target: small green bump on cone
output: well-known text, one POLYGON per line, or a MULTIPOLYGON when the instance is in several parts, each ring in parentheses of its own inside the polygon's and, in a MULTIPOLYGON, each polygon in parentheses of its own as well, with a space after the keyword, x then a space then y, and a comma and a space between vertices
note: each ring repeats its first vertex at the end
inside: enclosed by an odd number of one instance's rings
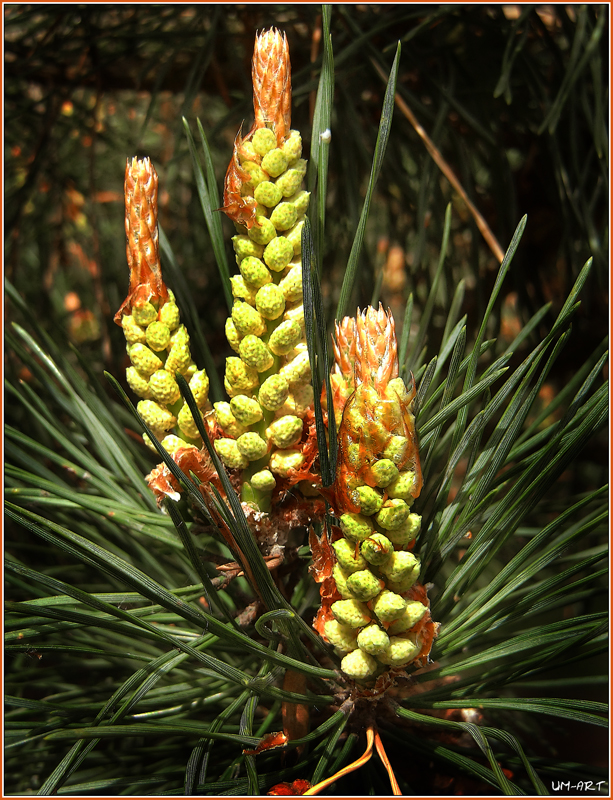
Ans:
POLYGON ((135 322, 139 325, 145 327, 157 319, 158 312, 155 306, 149 302, 135 304, 132 309, 132 315, 135 322))
POLYGON ((303 428, 303 422, 300 418, 290 415, 285 415, 273 421, 267 430, 267 434, 270 438, 275 446, 281 449, 286 449, 298 443, 301 439, 303 428))
POLYGON ((145 344, 146 340, 146 333, 144 328, 136 323, 132 315, 124 315, 121 320, 125 338, 127 343, 130 345, 137 343, 145 344))
POLYGON ((254 189, 254 196, 257 202, 268 208, 273 208, 282 200, 282 191, 276 184, 269 181, 263 181, 254 189))
POLYGON ((386 501, 380 511, 376 514, 375 518, 378 525, 386 530, 393 530, 401 527, 406 521, 409 515, 410 510, 406 502, 400 499, 394 499, 386 501))
POLYGON ((232 316, 237 332, 242 336, 246 336, 250 334, 257 336, 261 336, 266 330, 266 322, 259 312, 248 303, 236 299, 232 309, 232 316))
POLYGON ((239 354, 242 360, 249 366, 255 369, 259 372, 264 372, 270 368, 274 363, 274 359, 265 343, 259 338, 252 334, 247 334, 241 341, 239 345, 239 354))
POLYGON ((388 496, 393 499, 402 499, 406 501, 409 506, 413 503, 413 499, 412 492, 415 485, 416 477, 413 471, 401 472, 398 477, 388 485, 387 490, 388 496))
POLYGON ((409 601, 405 610, 400 617, 390 624, 388 631, 389 635, 403 633, 416 625, 425 615, 428 609, 425 605, 418 601, 409 601))
POLYGON ((374 529, 370 518, 351 512, 347 512, 340 517, 340 527, 347 539, 353 542, 363 541, 373 534, 374 529))
POLYGON ((419 533, 421 526, 421 516, 414 513, 410 513, 403 525, 396 529, 387 531, 387 536, 393 543, 397 549, 405 548, 407 544, 415 539, 419 533))
POLYGON ((254 150, 258 155, 263 156, 276 147, 277 142, 275 133, 270 128, 263 127, 255 131, 251 140, 251 144, 254 150))
POLYGON ((168 431, 172 429, 177 421, 176 417, 169 411, 158 403, 152 400, 141 400, 137 405, 137 410, 147 425, 156 431, 168 431))
POLYGON ((387 633, 375 623, 367 626, 360 631, 357 637, 357 643, 360 649, 371 655, 377 655, 385 650, 389 645, 390 640, 387 633))
POLYGON ((295 321, 287 321, 282 323, 271 333, 268 344, 271 351, 276 355, 285 355, 291 351, 301 339, 302 332, 300 327, 295 321))
POLYGON ((380 533, 374 533, 368 538, 361 543, 361 553, 364 559, 371 564, 379 566, 389 560, 394 550, 393 544, 389 538, 380 533))
POLYGON ((126 380, 131 390, 140 397, 144 399, 150 399, 152 395, 149 388, 148 376, 141 373, 133 366, 129 366, 126 371, 126 380))
POLYGON ((378 661, 386 665, 395 666, 402 666, 406 665, 412 661, 418 656, 421 649, 421 641, 415 642, 410 638, 406 638, 395 636, 391 636, 389 645, 382 653, 377 656, 378 661))
POLYGON ((243 469, 247 467, 249 463, 248 459, 242 454, 238 448, 237 443, 234 439, 224 438, 214 441, 214 447, 226 467, 233 469, 243 469))
POLYGON ((347 626, 342 625, 336 619, 328 620, 324 625, 324 633, 326 637, 332 645, 342 652, 349 652, 357 648, 357 642, 355 630, 347 626))
POLYGON ((372 604, 373 611, 381 622, 391 622, 402 615, 407 605, 407 601, 399 595, 389 590, 383 590, 372 604))
POLYGON ((178 306, 173 302, 166 302, 161 308, 158 315, 158 320, 163 323, 166 324, 170 331, 176 330, 180 323, 180 314, 178 306))
POLYGON ((256 243, 246 235, 236 235, 232 237, 233 248, 239 261, 247 257, 254 257, 261 258, 264 251, 264 246, 256 243))
POLYGON ((271 411, 275 411, 283 406, 288 396, 290 389, 288 380, 283 376, 279 374, 277 375, 272 375, 263 382, 258 393, 258 399, 261 406, 267 410, 271 411))
POLYGON ((371 472, 373 477, 376 482, 377 487, 381 488, 385 488, 400 475, 397 467, 391 459, 379 459, 371 468, 371 472))
POLYGON ((419 559, 411 552, 403 551, 395 551, 387 561, 381 567, 381 571, 385 574, 389 581, 397 582, 401 582, 406 580, 410 574, 417 570, 417 576, 419 575, 420 565, 419 559))
POLYGON ((129 356, 133 366, 143 375, 149 376, 158 369, 162 368, 163 364, 161 360, 145 345, 140 343, 135 343, 129 347, 129 356))
POLYGON ((250 461, 255 461, 263 457, 268 451, 268 443, 255 432, 248 431, 240 436, 236 441, 239 451, 250 461))
POLYGON ((306 459, 304 455, 297 450, 291 449, 286 450, 276 450, 271 456, 269 464, 271 471, 281 477, 287 477, 294 470, 298 470, 302 466, 306 459))
POLYGON ((259 403, 253 398, 243 395, 238 395, 230 400, 230 408, 235 419, 242 424, 248 426, 255 424, 262 419, 263 413, 259 403))
POLYGON ((288 302, 295 302, 302 299, 302 293, 303 289, 302 280, 302 266, 299 264, 294 264, 278 285, 288 302))
POLYGON ((250 480, 251 486, 258 491, 263 492, 270 492, 276 487, 276 481, 273 475, 269 470, 265 469, 258 472, 253 475, 250 480))
POLYGON ((354 629, 360 628, 369 623, 372 618, 368 608, 364 603, 354 599, 335 601, 330 608, 336 620, 341 624, 354 629))
POLYGON ((264 251, 263 257, 266 264, 270 270, 277 273, 282 272, 294 258, 294 250, 290 241, 285 236, 277 236, 269 242, 264 251))
POLYGON ((252 287, 259 288, 272 282, 272 277, 264 262, 258 258, 250 256, 243 259, 240 263, 239 268, 242 276, 247 285, 252 287))
POLYGON ((206 371, 203 369, 195 372, 190 379, 188 384, 196 403, 199 408, 203 408, 208 399, 209 387, 209 379, 206 371))
POLYGON ((356 505, 360 506, 361 513, 367 516, 370 516, 376 513, 380 510, 383 503, 383 497, 374 489, 368 486, 359 486, 354 492, 356 505))
POLYGON ((343 599, 360 599, 350 589, 347 582, 349 575, 345 573, 338 563, 334 565, 333 572, 333 578, 335 582, 337 590, 343 599))
POLYGON ((360 570, 350 575, 347 580, 347 586, 354 596, 358 599, 366 602, 378 595, 385 586, 385 582, 381 579, 377 578, 368 568, 364 570, 360 570))
POLYGON ((357 558, 356 555, 356 548, 355 544, 351 543, 345 538, 341 538, 332 543, 338 562, 344 571, 349 574, 367 568, 367 563, 358 550, 357 558))
POLYGON ((271 213, 270 219, 277 231, 286 231, 293 227, 297 220, 297 212, 295 207, 292 203, 286 202, 281 202, 271 213))
POLYGON ((256 215, 256 223, 248 232, 248 237, 258 244, 263 245, 268 244, 276 235, 276 230, 272 222, 262 215, 256 215))
POLYGON ((257 311, 267 320, 274 320, 280 317, 283 313, 285 309, 285 297, 281 289, 276 284, 269 284, 259 289, 255 298, 255 303, 257 311))
POLYGON ((377 669, 377 662, 375 658, 360 649, 356 649, 344 657, 341 662, 341 670, 352 679, 359 680, 363 680, 370 677, 376 673, 377 669))
POLYGON ((163 405, 172 405, 180 399, 181 395, 177 382, 171 374, 163 368, 153 373, 149 380, 149 388, 152 398, 163 405))
POLYGON ((259 380, 257 371, 243 362, 240 358, 234 357, 228 357, 226 360, 226 378, 229 384, 234 391, 234 394, 246 393, 256 388, 259 384, 259 380))
POLYGON ((288 159, 280 148, 275 148, 266 153, 262 160, 262 169, 271 177, 276 178, 287 169, 288 163, 288 159))

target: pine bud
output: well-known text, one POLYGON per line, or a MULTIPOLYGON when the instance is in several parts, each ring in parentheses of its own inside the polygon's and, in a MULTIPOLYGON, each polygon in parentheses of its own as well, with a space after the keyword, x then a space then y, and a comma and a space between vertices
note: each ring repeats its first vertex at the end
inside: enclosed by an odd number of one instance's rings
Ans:
POLYGON ((262 160, 262 169, 270 176, 274 178, 278 177, 287 169, 288 163, 287 158, 281 149, 275 148, 266 153, 262 160))
POLYGON ((271 214, 270 220, 273 224, 276 230, 283 231, 289 230, 296 223, 297 217, 296 207, 292 203, 286 202, 282 202, 274 208, 271 214))
POLYGON ((333 572, 333 578, 335 582, 337 590, 343 599, 364 599, 362 598, 358 598, 349 587, 347 581, 349 575, 344 572, 338 563, 334 565, 333 572))
POLYGON ((143 344, 146 342, 146 333, 144 328, 137 324, 132 315, 126 315, 122 317, 121 322, 125 338, 128 344, 140 343, 143 344))
POLYGON ((415 539, 419 532, 421 527, 421 516, 414 513, 410 513, 403 525, 396 529, 386 531, 388 538, 392 541, 396 548, 404 548, 407 544, 415 539))
POLYGON ((158 314, 158 320, 169 328, 170 331, 174 331, 180 325, 180 314, 179 309, 175 302, 166 302, 161 308, 158 314))
POLYGON ((149 302, 142 302, 134 305, 132 309, 132 315, 135 323, 141 326, 146 327, 158 318, 158 312, 155 306, 149 302))
POLYGON ((258 185, 254 191, 254 196, 257 202, 268 208, 273 208, 282 200, 282 191, 276 184, 269 181, 264 181, 258 185))
POLYGON ((270 470, 264 469, 251 476, 250 482, 251 486, 255 489, 262 492, 272 492, 276 485, 276 481, 270 470))
POLYGON ((183 435, 190 439, 199 440, 200 436, 196 423, 190 410, 186 403, 184 403, 179 412, 177 419, 179 427, 183 435))
POLYGON ((245 258, 250 256, 260 258, 262 257, 264 250, 263 245, 259 245, 246 235, 235 235, 232 239, 233 246, 237 259, 239 263, 245 258))
POLYGON ((149 347, 154 351, 158 352, 166 349, 169 343, 171 333, 169 327, 162 322, 155 320, 146 328, 146 340, 149 347))
POLYGON ((237 331, 242 337, 251 334, 257 336, 261 336, 266 330, 266 325, 265 321, 259 312, 249 304, 240 300, 236 300, 232 309, 232 317, 237 331))
POLYGON ((206 371, 203 369, 195 372, 189 381, 189 387, 193 395, 198 408, 203 408, 208 400, 209 384, 209 380, 206 371))
POLYGON ((380 510, 383 502, 383 497, 375 490, 368 486, 358 486, 354 493, 356 505, 360 506, 360 512, 365 515, 368 516, 375 514, 380 510))
POLYGON ((258 215, 256 218, 256 224, 249 230, 248 235, 256 244, 264 245, 268 244, 276 235, 276 230, 272 222, 264 216, 258 215))
POLYGON ((389 581, 394 582, 404 582, 410 575, 414 574, 414 581, 419 576, 420 564, 419 560, 413 553, 405 551, 395 551, 391 556, 380 568, 382 572, 386 575, 389 581))
POLYGON ((283 322, 271 333, 268 344, 271 351, 276 355, 285 355, 291 351, 301 339, 301 330, 299 325, 293 321, 283 322))
POLYGON ((262 127, 255 131, 251 143, 255 152, 261 156, 265 155, 277 146, 277 139, 275 133, 270 128, 262 127))
POLYGON ((177 421, 176 417, 164 407, 152 400, 141 400, 137 405, 137 410, 140 415, 148 426, 156 433, 162 431, 168 431, 172 429, 177 421))

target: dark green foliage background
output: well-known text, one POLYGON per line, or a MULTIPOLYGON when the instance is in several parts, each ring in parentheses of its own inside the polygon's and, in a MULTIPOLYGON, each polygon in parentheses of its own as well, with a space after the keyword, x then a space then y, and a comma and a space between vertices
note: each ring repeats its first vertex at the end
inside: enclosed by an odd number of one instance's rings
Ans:
MULTIPOLYGON (((251 125, 250 62, 255 31, 273 24, 287 32, 292 60, 293 126, 302 132, 308 156, 311 121, 321 66, 321 41, 313 50, 313 32, 322 26, 318 5, 195 5, 5 5, 5 257, 7 333, 15 321, 39 341, 8 333, 6 419, 10 427, 10 501, 107 549, 199 611, 204 577, 186 554, 168 517, 159 517, 141 479, 156 459, 123 429, 139 429, 102 376, 104 368, 121 380, 126 359, 122 333, 111 321, 128 285, 123 232, 123 175, 127 156, 150 156, 160 176, 160 223, 177 261, 162 260, 166 282, 192 303, 187 311, 195 359, 202 364, 205 341, 221 376, 228 348, 223 332, 227 308, 209 234, 203 218, 182 116, 197 139, 196 117, 201 120, 220 187, 239 124, 251 125), (72 291, 89 318, 87 331, 65 302, 72 291), (55 358, 60 376, 45 361, 43 350, 55 358)), ((598 6, 397 5, 333 6, 334 91, 321 282, 328 322, 334 318, 370 172, 386 86, 374 66, 389 74, 399 39, 403 46, 395 91, 408 103, 505 249, 524 213, 528 223, 480 338, 499 340, 483 355, 476 380, 491 377, 508 349, 506 380, 559 323, 552 349, 571 322, 566 299, 581 274, 581 290, 568 341, 543 377, 508 458, 473 521, 475 534, 505 499, 505 477, 520 482, 550 441, 551 427, 593 400, 605 380, 604 343, 608 330, 608 7, 598 6), (588 276, 580 271, 589 256, 594 260, 588 276)), ((440 517, 495 429, 505 404, 446 475, 464 429, 444 413, 437 390, 450 370, 459 369, 443 400, 447 404, 467 391, 455 323, 466 314, 466 357, 477 340, 499 268, 463 203, 437 169, 414 129, 396 108, 366 230, 350 307, 381 301, 392 308, 420 387, 422 452, 430 471, 420 510, 432 527, 423 544, 449 641, 438 653, 441 685, 432 696, 457 723, 450 707, 482 703, 483 723, 518 736, 549 791, 554 780, 600 780, 606 766, 606 734, 585 722, 606 695, 606 653, 594 620, 607 610, 606 574, 594 571, 606 548, 606 522, 599 514, 607 496, 594 494, 607 480, 607 438, 601 419, 585 432, 542 501, 527 510, 512 541, 495 531, 501 551, 464 585, 466 601, 457 612, 445 592, 469 540, 436 540, 440 517), (522 587, 492 611, 500 620, 463 644, 451 622, 496 581, 518 551, 575 503, 584 503, 567 522, 587 529, 584 537, 533 574, 532 593, 544 581, 540 628, 543 672, 533 649, 522 667, 517 653, 467 668, 462 692, 444 689, 462 659, 500 646, 534 622, 535 606, 521 605, 522 587), (403 248, 404 283, 395 291, 384 268, 389 245, 403 248), (550 642, 576 635, 576 654, 558 671, 550 642), (518 713, 521 696, 558 705, 558 716, 518 713), (434 377, 427 364, 454 341, 458 348, 434 377), (414 310, 403 331, 407 301, 414 310)), ((6 676, 9 694, 20 701, 8 706, 6 791, 21 794, 52 788, 50 776, 81 732, 140 663, 165 664, 173 648, 151 632, 132 642, 134 629, 56 620, 44 636, 31 633, 46 622, 24 607, 10 607, 6 676)), ((112 729, 68 779, 56 777, 59 794, 180 793, 192 785, 209 735, 188 725, 216 720, 229 737, 279 729, 279 696, 266 696, 268 716, 222 674, 213 679, 190 661, 144 694, 120 739, 112 729), (140 727, 170 718, 182 730, 140 727)), ((142 600, 152 596, 91 561, 11 522, 7 528, 7 599, 13 604, 67 593, 62 581, 142 617, 200 647, 201 622, 142 600)), ((495 736, 478 752, 479 734, 466 728, 423 738, 423 718, 397 737, 392 726, 385 740, 404 792, 419 794, 514 792, 485 766, 500 760, 524 793, 536 791, 512 745, 495 736), (402 768, 407 746, 415 753, 416 770, 402 768)), ((197 793, 235 793, 239 773, 241 791, 266 791, 274 781, 328 775, 360 750, 354 733, 336 743, 332 731, 320 735, 325 747, 297 767, 269 756, 258 778, 253 763, 238 771, 239 740, 216 743, 216 764, 197 793)), ((266 676, 274 664, 242 652, 239 642, 203 645, 235 669, 266 676)), ((389 793, 384 772, 373 766, 337 786, 343 793, 389 793)), ((316 589, 305 571, 291 600, 308 623, 318 600, 316 589)), ((250 589, 239 580, 218 608, 234 616, 250 601, 250 589)), ((505 384, 499 374, 467 408, 469 425, 505 384)), ((199 553, 229 554, 206 533, 196 538, 199 553)), ((325 703, 313 709, 313 728, 326 722, 325 703)), ((233 226, 222 218, 228 244, 233 226)), ((251 627, 253 641, 267 641, 251 627)))

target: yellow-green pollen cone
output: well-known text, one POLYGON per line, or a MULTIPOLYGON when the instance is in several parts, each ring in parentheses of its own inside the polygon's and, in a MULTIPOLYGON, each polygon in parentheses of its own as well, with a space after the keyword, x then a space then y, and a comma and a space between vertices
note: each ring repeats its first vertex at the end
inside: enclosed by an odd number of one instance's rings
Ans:
POLYGON ((335 348, 336 364, 332 382, 341 448, 341 459, 335 486, 335 509, 339 520, 341 537, 331 543, 336 561, 331 573, 341 598, 328 607, 335 621, 323 624, 323 634, 343 656, 340 669, 353 680, 370 682, 387 669, 407 667, 421 654, 423 640, 422 626, 428 612, 425 590, 417 584, 421 566, 418 556, 406 549, 412 545, 420 529, 421 517, 410 509, 421 487, 421 477, 417 455, 412 455, 410 396, 397 372, 396 349, 393 320, 380 309, 368 309, 355 320, 346 319, 337 329, 335 348))
MULTIPOLYGON (((278 483, 303 465, 305 458, 301 451, 305 417, 313 401, 310 367, 306 345, 302 299, 301 233, 310 198, 302 184, 308 164, 302 157, 301 133, 289 128, 290 87, 286 88, 276 94, 278 106, 272 108, 260 85, 254 87, 254 106, 256 121, 252 130, 235 148, 235 155, 227 176, 223 210, 234 220, 236 229, 232 242, 239 273, 230 279, 234 301, 231 316, 226 325, 226 337, 236 355, 227 358, 224 385, 230 398, 231 418, 226 408, 215 406, 217 421, 225 436, 214 445, 224 464, 231 469, 241 469, 241 499, 261 511, 270 511, 271 494, 278 483), (230 439, 236 439, 236 449, 226 442, 230 439)), ((290 70, 286 42, 280 38, 274 42, 281 55, 275 69, 290 70)), ((273 85, 282 78, 273 71, 262 79, 262 86, 273 85)), ((258 38, 254 55, 254 64, 264 64, 267 55, 258 52, 258 38)))

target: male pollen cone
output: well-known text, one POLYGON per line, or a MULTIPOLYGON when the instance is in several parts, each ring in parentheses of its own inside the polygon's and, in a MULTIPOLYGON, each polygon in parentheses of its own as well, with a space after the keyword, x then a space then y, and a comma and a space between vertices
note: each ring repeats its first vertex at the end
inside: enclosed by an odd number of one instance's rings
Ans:
POLYGON ((139 159, 135 157, 131 161, 127 158, 124 187, 126 244, 126 253, 130 274, 129 293, 114 318, 115 322, 121 326, 122 315, 130 313, 133 305, 137 302, 143 303, 148 301, 164 304, 168 299, 168 291, 162 279, 159 254, 157 215, 158 176, 149 158, 139 159))

